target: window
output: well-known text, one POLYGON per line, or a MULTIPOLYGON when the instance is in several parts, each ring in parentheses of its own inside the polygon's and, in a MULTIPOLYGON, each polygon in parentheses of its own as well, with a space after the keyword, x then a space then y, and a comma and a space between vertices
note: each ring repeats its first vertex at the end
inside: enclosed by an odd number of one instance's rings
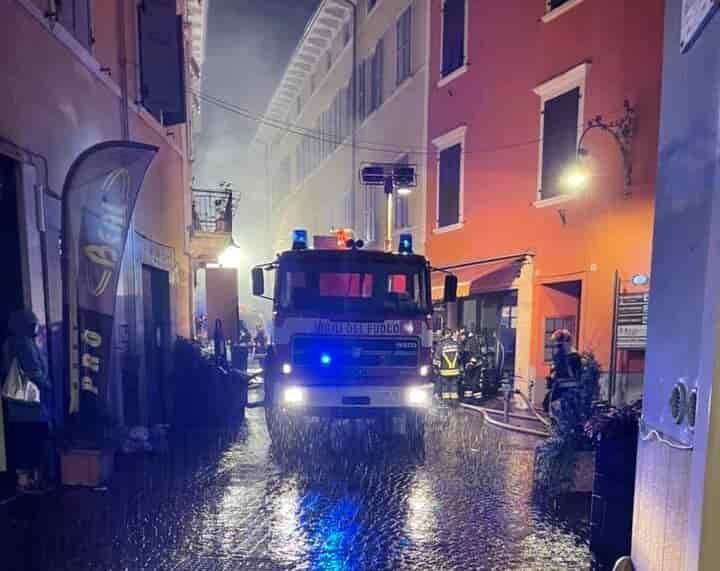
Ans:
MULTIPOLYGON (((409 215, 409 195, 401 195, 396 193, 394 204, 394 229, 402 229, 410 226, 409 215)), ((404 165, 408 163, 408 158, 406 154, 395 164, 404 165)))
POLYGON ((318 279, 319 293, 320 297, 350 297, 371 298, 373 290, 373 275, 368 273, 339 273, 321 272, 318 279))
POLYGON ((182 16, 176 15, 176 4, 172 2, 145 2, 137 6, 140 71, 140 97, 143 107, 166 127, 186 122, 184 34, 182 16))
POLYGON ((310 74, 309 83, 309 90, 311 94, 314 93, 316 85, 316 75, 314 72, 311 76, 310 74))
POLYGON ((365 190, 366 214, 366 242, 369 244, 375 242, 377 238, 377 197, 378 191, 371 188, 365 190))
POLYGON ((300 116, 302 109, 302 101, 300 96, 297 96, 296 99, 296 115, 300 116))
POLYGON ((546 0, 546 9, 548 12, 557 8, 569 2, 571 0, 546 0))
POLYGON ((373 112, 381 106, 383 101, 383 70, 384 48, 384 42, 381 38, 378 43, 371 59, 370 76, 370 104, 369 113, 373 112))
POLYGON ((92 46, 92 38, 90 8, 90 0, 65 0, 55 2, 58 20, 66 30, 68 30, 83 46, 89 50, 92 46))
POLYGON ((460 172, 462 147, 460 143, 440 151, 439 172, 438 201, 438 227, 442 228, 459 223, 460 219, 460 172))
MULTIPOLYGON (((551 199, 567 199, 571 196, 564 191, 561 183, 563 174, 576 158, 578 136, 582 126, 584 93, 586 77, 589 64, 584 63, 534 89, 535 93, 541 97, 541 137, 538 183, 540 201, 551 199)), ((538 202, 538 206, 544 205, 538 202)))
POLYGON ((369 14, 376 5, 378 1, 379 0, 368 0, 367 7, 367 11, 369 14))
POLYGON ((353 113, 354 115, 353 107, 354 103, 353 92, 353 86, 352 81, 345 87, 345 124, 346 130, 344 134, 345 137, 349 136, 351 133, 353 125, 353 113))
POLYGON ((462 126, 432 140, 433 144, 438 150, 438 163, 436 209, 436 231, 443 231, 443 229, 453 229, 462 224, 463 170, 463 154, 464 144, 467 127, 462 126))
POLYGON ((367 101, 367 86, 366 67, 366 63, 363 59, 358 65, 356 81, 357 85, 357 94, 358 115, 360 120, 364 119, 368 115, 367 108, 368 108, 367 101))
POLYGON ((555 316, 545 318, 544 339, 544 361, 551 364, 554 351, 554 346, 551 338, 553 333, 557 330, 561 329, 565 329, 569 331, 573 339, 577 339, 576 330, 576 316, 555 316))
POLYGON ((278 286, 276 293, 280 308, 291 312, 297 310, 314 311, 320 314, 336 315, 340 312, 352 311, 370 313, 392 310, 405 315, 427 314, 430 309, 426 268, 416 263, 388 264, 344 262, 339 270, 332 258, 328 258, 311 270, 307 270, 307 265, 289 262, 281 267, 277 280, 278 286))
POLYGON ((347 45, 349 42, 351 38, 351 29, 350 22, 346 22, 343 26, 343 45, 347 45))
POLYGON ((460 68, 465 64, 465 35, 466 13, 466 0, 444 0, 443 4, 442 27, 442 65, 441 74, 443 77, 448 75, 460 68))
POLYGON ((403 229, 410 226, 409 217, 409 196, 405 195, 398 195, 395 197, 394 214, 394 229, 403 229))
POLYGON ((576 157, 577 149, 579 102, 580 94, 579 87, 550 100, 544 104, 543 119, 543 144, 542 165, 541 198, 545 199, 554 197, 562 194, 561 178, 564 171, 576 157))
POLYGON ((411 75, 412 31, 412 6, 409 6, 397 21, 396 28, 396 84, 399 85, 411 75))

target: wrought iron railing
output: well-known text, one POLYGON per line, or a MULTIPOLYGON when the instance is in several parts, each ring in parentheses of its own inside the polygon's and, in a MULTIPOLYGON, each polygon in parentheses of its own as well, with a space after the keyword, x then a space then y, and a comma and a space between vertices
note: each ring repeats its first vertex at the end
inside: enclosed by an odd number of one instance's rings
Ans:
POLYGON ((193 230, 197 232, 222 233, 231 234, 233 217, 239 200, 239 192, 230 190, 213 190, 192 188, 192 222, 193 230))

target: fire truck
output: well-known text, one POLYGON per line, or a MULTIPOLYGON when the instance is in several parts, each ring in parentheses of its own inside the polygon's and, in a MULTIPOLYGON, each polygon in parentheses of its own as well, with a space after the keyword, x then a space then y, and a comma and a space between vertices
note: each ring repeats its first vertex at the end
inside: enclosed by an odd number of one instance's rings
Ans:
MULTIPOLYGON (((414 442, 423 441, 425 417, 433 399, 431 317, 430 266, 425 257, 412 253, 412 235, 402 235, 397 252, 363 250, 363 243, 343 230, 331 237, 315 237, 314 248, 309 248, 306 231, 293 231, 292 249, 279 254, 274 262, 252 268, 253 295, 265 297, 265 273, 274 272, 274 293, 271 298, 274 306, 273 341, 265 363, 265 411, 272 442, 281 441, 289 426, 300 420, 314 417, 379 419, 381 426, 399 427, 414 442)), ((446 279, 446 295, 451 298, 458 282, 446 279)))

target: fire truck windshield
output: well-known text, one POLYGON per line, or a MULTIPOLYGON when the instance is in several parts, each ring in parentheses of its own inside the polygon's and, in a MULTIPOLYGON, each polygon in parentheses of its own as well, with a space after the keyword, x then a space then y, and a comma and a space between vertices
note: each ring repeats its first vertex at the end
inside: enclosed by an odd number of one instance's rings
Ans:
POLYGON ((383 264, 376 267, 365 265, 350 268, 344 265, 340 268, 331 266, 313 267, 290 265, 280 268, 277 297, 279 308, 286 312, 307 312, 336 315, 340 313, 367 313, 378 314, 387 313, 407 315, 426 314, 430 312, 429 295, 427 288, 427 272, 425 266, 383 264))

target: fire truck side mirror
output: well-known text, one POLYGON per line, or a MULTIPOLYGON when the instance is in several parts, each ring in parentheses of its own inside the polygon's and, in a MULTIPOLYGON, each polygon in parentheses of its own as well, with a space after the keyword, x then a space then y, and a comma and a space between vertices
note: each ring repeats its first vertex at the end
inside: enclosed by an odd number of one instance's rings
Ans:
POLYGON ((254 296, 264 296, 264 269, 257 267, 252 269, 251 273, 252 281, 252 292, 254 296))
POLYGON ((448 303, 457 302, 457 294, 458 280, 457 276, 447 274, 444 279, 444 302, 448 303))

